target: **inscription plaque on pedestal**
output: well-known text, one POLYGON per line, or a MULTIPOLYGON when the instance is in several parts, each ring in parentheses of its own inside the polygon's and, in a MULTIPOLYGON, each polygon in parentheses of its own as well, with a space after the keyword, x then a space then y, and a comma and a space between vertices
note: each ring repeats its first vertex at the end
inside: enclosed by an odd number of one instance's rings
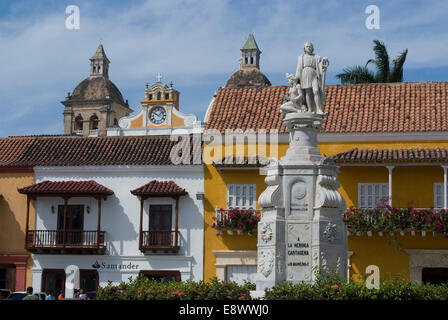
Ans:
POLYGON ((307 282, 311 280, 312 273, 311 244, 311 228, 309 223, 288 223, 287 230, 288 230, 286 248, 286 262, 287 280, 292 281, 302 281, 307 282))

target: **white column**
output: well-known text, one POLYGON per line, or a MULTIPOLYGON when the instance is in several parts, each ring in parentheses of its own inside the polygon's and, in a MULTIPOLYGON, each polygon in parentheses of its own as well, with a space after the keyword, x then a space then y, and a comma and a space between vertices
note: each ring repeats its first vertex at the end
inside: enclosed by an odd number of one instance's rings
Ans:
POLYGON ((448 166, 442 166, 444 173, 444 186, 443 191, 444 207, 445 211, 448 207, 447 200, 447 186, 448 182, 447 173, 448 166))
POLYGON ((389 193, 388 198, 388 202, 389 206, 392 206, 392 171, 394 167, 395 166, 387 166, 388 172, 388 191, 389 193))

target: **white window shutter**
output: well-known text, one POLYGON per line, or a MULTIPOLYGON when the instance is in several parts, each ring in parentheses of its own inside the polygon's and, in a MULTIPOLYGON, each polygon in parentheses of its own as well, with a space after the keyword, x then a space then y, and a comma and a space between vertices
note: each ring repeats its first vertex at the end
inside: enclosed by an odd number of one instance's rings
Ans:
POLYGON ((256 184, 229 184, 227 188, 227 204, 228 208, 235 208, 242 209, 255 208, 256 204, 256 184))
POLYGON ((383 198, 388 197, 388 183, 358 183, 358 206, 361 208, 374 208, 382 203, 379 202, 383 198))

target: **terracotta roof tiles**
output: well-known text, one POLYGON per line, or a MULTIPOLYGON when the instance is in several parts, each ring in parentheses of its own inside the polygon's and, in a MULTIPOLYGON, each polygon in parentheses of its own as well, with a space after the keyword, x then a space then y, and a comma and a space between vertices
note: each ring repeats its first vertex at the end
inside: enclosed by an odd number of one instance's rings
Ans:
MULTIPOLYGON (((448 82, 429 82, 416 82, 346 85, 328 85, 325 89, 326 93, 325 112, 329 113, 324 118, 323 133, 364 133, 387 132, 419 132, 448 131, 448 82)), ((280 105, 283 103, 282 94, 287 94, 288 86, 270 86, 261 88, 220 88, 209 112, 206 129, 217 129, 223 133, 226 129, 253 129, 257 131, 261 129, 271 130, 276 129, 285 134, 286 130, 282 123, 283 117, 279 112, 280 105)))
MULTIPOLYGON (((171 149, 179 142, 171 141, 169 136, 131 136, 129 137, 45 137, 23 138, 6 138, 0 139, 0 167, 64 166, 101 165, 173 165, 170 156, 171 149)), ((190 163, 193 163, 193 152, 202 152, 191 147, 190 163)))
POLYGON ((62 194, 71 195, 112 195, 115 193, 106 187, 92 180, 87 181, 45 181, 22 188, 18 189, 19 193, 31 195, 64 195, 62 194))
POLYGON ((143 196, 177 196, 186 195, 187 193, 184 189, 180 187, 173 181, 162 181, 154 180, 138 188, 131 191, 132 195, 143 196))
POLYGON ((337 163, 351 163, 374 162, 448 162, 448 148, 420 148, 398 149, 362 149, 354 148, 345 152, 339 153, 330 157, 332 159, 337 163))

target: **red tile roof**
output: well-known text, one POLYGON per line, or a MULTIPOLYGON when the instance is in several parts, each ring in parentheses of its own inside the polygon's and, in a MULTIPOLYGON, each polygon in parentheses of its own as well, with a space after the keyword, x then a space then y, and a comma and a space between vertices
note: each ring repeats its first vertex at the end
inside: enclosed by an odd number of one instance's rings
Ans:
POLYGON ((162 181, 154 180, 136 189, 131 191, 132 194, 138 196, 156 196, 154 197, 161 196, 178 196, 185 195, 188 193, 180 187, 173 181, 162 181))
POLYGON ((330 157, 332 159, 337 163, 351 163, 374 162, 448 162, 448 148, 421 148, 399 149, 362 149, 354 148, 345 152, 339 153, 330 157))
MULTIPOLYGON (((173 165, 170 156, 171 149, 179 142, 171 141, 169 136, 130 136, 128 137, 45 137, 23 138, 0 138, 0 167, 64 166, 123 165, 173 165)), ((201 152, 200 148, 191 148, 190 163, 193 163, 193 152, 201 152)), ((190 146, 194 145, 190 140, 190 146)))
MULTIPOLYGON (((325 89, 326 93, 325 112, 329 113, 324 118, 323 133, 364 133, 387 132, 417 132, 448 131, 448 82, 429 82, 420 82, 347 85, 328 85, 325 89)), ((207 129, 217 129, 223 133, 226 129, 253 129, 257 131, 261 129, 277 129, 281 133, 286 133, 286 128, 281 124, 284 116, 279 113, 280 106, 283 102, 281 94, 287 94, 288 86, 271 86, 262 88, 242 88, 236 89, 220 88, 211 107, 207 121, 207 129)))
POLYGON ((14 163, 16 163, 35 140, 35 138, 29 137, 23 138, 19 138, 13 137, 15 138, 0 138, 0 167, 10 166, 14 166, 14 163))
POLYGON ((47 196, 58 195, 69 195, 73 196, 90 195, 112 195, 115 193, 106 187, 92 180, 87 181, 45 181, 22 188, 17 190, 19 193, 38 196, 47 195, 47 196))

